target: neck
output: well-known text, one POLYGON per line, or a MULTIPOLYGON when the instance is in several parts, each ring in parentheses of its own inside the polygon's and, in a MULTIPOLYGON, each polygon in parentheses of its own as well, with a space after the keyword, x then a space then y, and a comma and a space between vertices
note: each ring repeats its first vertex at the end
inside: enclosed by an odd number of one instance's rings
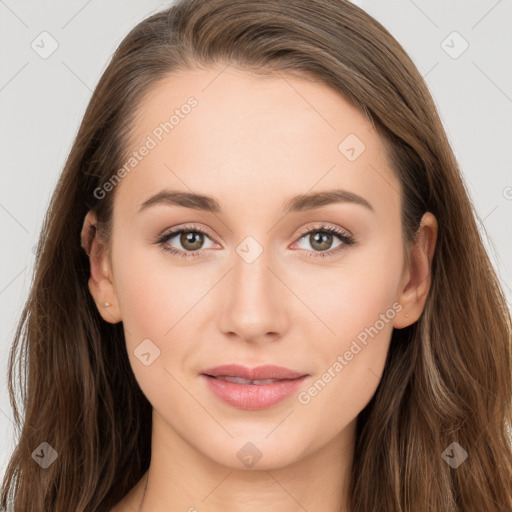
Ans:
POLYGON ((232 466, 217 462, 189 444, 154 411, 153 416, 152 451, 151 463, 147 474, 141 480, 132 494, 133 510, 143 512, 162 512, 170 510, 181 510, 189 512, 256 512, 271 506, 273 512, 296 512, 306 510, 321 510, 325 512, 349 512, 345 505, 350 467, 352 462, 355 431, 355 421, 325 445, 283 466, 267 457, 267 464, 263 464, 265 453, 254 467, 241 469, 235 458, 232 466))

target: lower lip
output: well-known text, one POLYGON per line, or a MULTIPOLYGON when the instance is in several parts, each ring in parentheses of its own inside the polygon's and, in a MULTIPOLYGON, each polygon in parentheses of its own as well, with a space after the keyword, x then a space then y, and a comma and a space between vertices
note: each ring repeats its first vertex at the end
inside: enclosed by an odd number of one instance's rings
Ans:
POLYGON ((299 378, 282 380, 267 384, 262 385, 248 384, 239 384, 208 376, 203 374, 201 377, 206 380, 206 384, 211 391, 218 397, 225 402, 234 407, 247 410, 259 410, 271 407, 284 400, 297 392, 300 386, 307 376, 306 375, 299 378))

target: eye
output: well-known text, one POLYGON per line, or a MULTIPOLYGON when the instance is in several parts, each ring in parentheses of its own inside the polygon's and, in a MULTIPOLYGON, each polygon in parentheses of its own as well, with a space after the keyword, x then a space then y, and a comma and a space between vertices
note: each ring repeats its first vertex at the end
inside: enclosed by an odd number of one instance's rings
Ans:
POLYGON ((310 257, 327 257, 335 255, 346 246, 355 245, 355 240, 353 236, 335 227, 322 225, 299 233, 302 235, 297 243, 305 241, 311 246, 313 252, 308 255, 310 257), (338 238, 339 243, 332 248, 335 237, 338 238))
MULTIPOLYGON (((346 246, 355 245, 356 242, 354 238, 340 229, 330 226, 321 225, 312 229, 301 231, 297 244, 304 240, 308 242, 313 250, 306 248, 310 253, 307 257, 328 257, 336 254, 346 246), (338 238, 339 242, 332 250, 332 245, 335 238, 338 238)), ((196 257, 202 255, 201 249, 207 249, 212 247, 204 247, 205 238, 209 239, 213 245, 213 242, 206 232, 196 226, 186 226, 175 229, 161 236, 157 240, 157 244, 161 246, 162 250, 184 258, 196 257), (169 243, 174 239, 181 247, 177 248, 169 243)))
POLYGON ((163 250, 182 257, 195 257, 200 255, 199 249, 204 249, 203 245, 205 240, 205 237, 211 240, 204 230, 202 230, 195 226, 179 228, 161 236, 157 241, 163 250), (181 248, 176 248, 168 244, 174 239, 176 239, 175 243, 181 244, 181 248))

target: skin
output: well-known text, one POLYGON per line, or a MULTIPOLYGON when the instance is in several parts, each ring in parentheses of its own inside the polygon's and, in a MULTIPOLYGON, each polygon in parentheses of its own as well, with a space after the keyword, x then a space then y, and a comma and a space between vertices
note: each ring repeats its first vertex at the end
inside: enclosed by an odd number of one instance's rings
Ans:
MULTIPOLYGON (((437 233, 437 221, 431 213, 424 214, 409 267, 404 260, 400 213, 400 185, 392 171, 380 138, 368 120, 337 93, 321 83, 281 74, 263 78, 237 68, 221 66, 178 73, 153 86, 140 104, 130 148, 138 149, 156 126, 193 95, 199 103, 116 187, 111 251, 106 250, 97 236, 90 241, 83 230, 83 245, 90 248, 91 273, 88 287, 105 322, 124 322, 128 355, 139 385, 153 406, 152 456, 150 470, 112 512, 138 511, 147 481, 142 511, 261 511, 288 512, 302 510, 339 511, 346 498, 349 469, 352 462, 356 420, 377 389, 386 360, 393 328, 400 329, 416 321, 422 312, 430 285, 430 273, 437 233), (262 411, 239 410, 223 403, 205 387, 198 375, 207 368, 234 362, 250 367, 273 363, 310 374, 299 390, 306 391, 347 351, 358 334, 374 324, 395 303, 403 307, 331 381, 305 405, 295 396, 262 411), (337 203, 283 216, 283 203, 293 195, 342 188, 366 198, 374 211, 354 203, 337 203), (192 222, 207 233, 198 258, 182 258, 163 251, 156 242, 159 235, 192 222), (136 213, 144 200, 165 188, 214 196, 223 209, 216 214, 174 205, 158 205, 136 213), (320 250, 312 238, 321 224, 337 227, 353 235, 357 242, 326 258, 315 257, 320 251, 334 251, 341 241, 333 234, 332 245, 320 250), (348 134, 356 134, 367 148, 351 162, 337 148, 348 134), (249 265, 235 250, 248 235, 261 245, 263 253, 249 265), (133 352, 147 337, 160 349, 160 356, 146 367, 133 352), (249 469, 236 455, 248 441, 261 451, 262 458, 249 469), (301 228, 314 232, 300 235, 301 228)), ((178 250, 194 252, 178 235, 166 243, 178 250)), ((84 221, 84 228, 97 219, 90 211, 84 221)))

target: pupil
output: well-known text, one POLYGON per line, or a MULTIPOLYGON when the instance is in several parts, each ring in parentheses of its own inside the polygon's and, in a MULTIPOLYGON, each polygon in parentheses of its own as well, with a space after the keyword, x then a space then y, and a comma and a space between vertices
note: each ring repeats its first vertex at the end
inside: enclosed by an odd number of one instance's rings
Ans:
POLYGON ((197 232, 192 232, 190 231, 182 233, 180 243, 181 241, 182 246, 190 250, 196 250, 200 248, 202 244, 202 234, 197 232))
POLYGON ((312 235, 313 237, 313 241, 311 244, 313 248, 317 243, 317 248, 322 249, 327 249, 330 247, 332 239, 332 234, 328 233, 318 232, 316 234, 312 235))

